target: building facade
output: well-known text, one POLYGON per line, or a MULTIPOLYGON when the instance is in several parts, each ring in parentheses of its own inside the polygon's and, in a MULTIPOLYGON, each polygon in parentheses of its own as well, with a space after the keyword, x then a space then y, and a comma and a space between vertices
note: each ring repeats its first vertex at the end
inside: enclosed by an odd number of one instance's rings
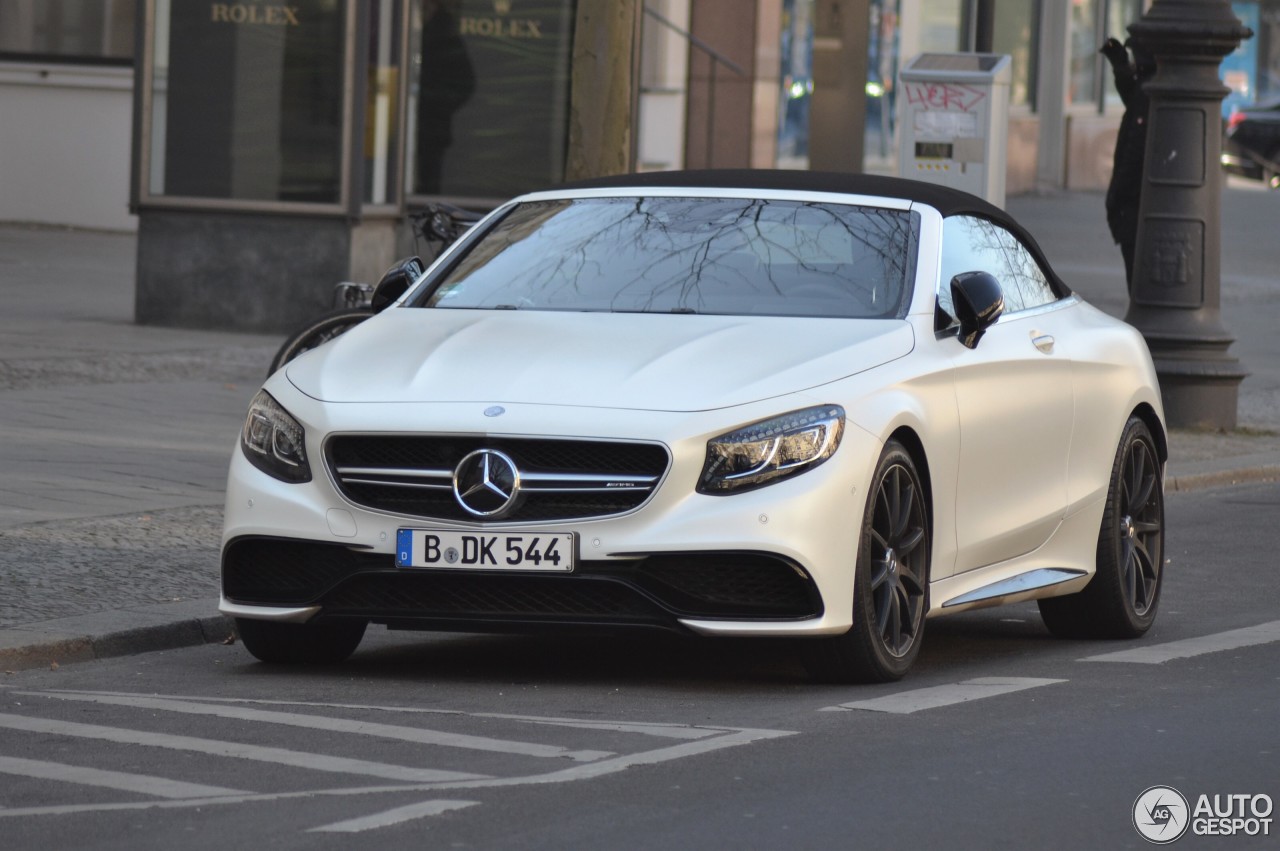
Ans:
MULTIPOLYGON (((486 203, 561 178, 565 145, 574 0, 304 0, 284 7, 261 0, 0 0, 0 220, 135 231, 138 205, 175 199, 331 205, 341 216, 381 211, 397 215, 431 197, 486 203), (359 52, 366 74, 352 103, 336 66, 308 81, 289 73, 311 51, 359 52), (345 30, 317 48, 277 8, 324 16, 372 15, 357 44, 345 30), (207 67, 219 69, 204 90, 168 111, 169 74, 194 87, 207 67), (249 47, 265 38, 284 38, 268 67, 246 65, 249 47), (229 102, 225 89, 251 72, 259 83, 229 102), (144 100, 134 106, 135 82, 142 73, 144 100), (350 196, 352 173, 361 197, 350 196)), ((687 167, 819 167, 896 173, 897 69, 920 52, 982 51, 1010 54, 1013 62, 1006 185, 1011 193, 1053 188, 1097 189, 1106 185, 1121 107, 1098 47, 1141 15, 1144 0, 691 0, 645 0, 637 6, 633 167, 641 171, 687 167)), ((1232 93, 1225 106, 1280 96, 1280 0, 1249 0, 1231 5, 1256 35, 1222 66, 1232 93)))

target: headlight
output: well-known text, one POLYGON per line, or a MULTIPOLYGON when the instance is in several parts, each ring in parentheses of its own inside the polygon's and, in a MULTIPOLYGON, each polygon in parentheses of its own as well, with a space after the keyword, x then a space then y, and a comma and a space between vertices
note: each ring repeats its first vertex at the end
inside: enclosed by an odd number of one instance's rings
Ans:
POLYGON ((700 493, 722 495, 754 488, 803 472, 820 464, 832 455, 839 444, 846 414, 839 405, 824 405, 797 411, 749 425, 708 441, 706 461, 697 489, 700 493))
POLYGON ((311 474, 305 451, 305 432, 301 425, 265 391, 260 391, 251 403, 242 432, 241 447, 247 459, 258 469, 282 481, 297 483, 310 481, 311 474))

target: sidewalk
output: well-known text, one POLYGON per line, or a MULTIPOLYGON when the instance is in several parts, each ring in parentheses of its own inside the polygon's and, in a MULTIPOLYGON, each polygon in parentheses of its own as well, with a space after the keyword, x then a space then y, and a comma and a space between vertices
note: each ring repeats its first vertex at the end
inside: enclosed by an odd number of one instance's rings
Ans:
POLYGON ((0 485, 0 671, 224 639, 230 630, 217 611, 218 553, 226 466, 249 402, 280 339, 273 337, 141 327, 132 324, 136 239, 129 235, 0 225, 0 485))
MULTIPOLYGON (((133 324, 134 236, 0 225, 0 490, 0 672, 224 640, 231 627, 216 611, 224 477, 243 416, 280 338, 268 336, 141 327, 133 324)), ((1223 314, 1237 341, 1231 350, 1251 373, 1240 389, 1240 430, 1230 435, 1174 432, 1167 484, 1169 492, 1280 477, 1280 275, 1274 267, 1273 227, 1280 218, 1280 194, 1233 181, 1224 193, 1223 314)), ((1101 193, 1062 193, 1012 198, 1007 208, 1035 234, 1059 273, 1078 292, 1105 311, 1122 316, 1127 303, 1120 252, 1107 235, 1101 193)))

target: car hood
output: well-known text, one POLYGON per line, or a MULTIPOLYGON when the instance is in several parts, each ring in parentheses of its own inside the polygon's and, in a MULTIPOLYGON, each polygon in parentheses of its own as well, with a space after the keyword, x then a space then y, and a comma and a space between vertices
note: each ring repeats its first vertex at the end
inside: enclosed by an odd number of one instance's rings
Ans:
POLYGON ((342 403, 417 402, 522 403, 669 411, 698 411, 739 405, 813 388, 904 356, 914 347, 913 331, 906 321, 805 318, 392 308, 286 366, 288 380, 302 392, 321 401, 342 403))

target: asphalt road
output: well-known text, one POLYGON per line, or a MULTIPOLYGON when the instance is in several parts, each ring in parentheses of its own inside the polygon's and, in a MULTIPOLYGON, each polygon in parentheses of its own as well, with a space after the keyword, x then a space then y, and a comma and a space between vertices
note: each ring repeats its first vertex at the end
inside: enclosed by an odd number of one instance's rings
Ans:
MULTIPOLYGON (((932 620, 917 667, 902 683, 868 688, 811 685, 785 645, 646 637, 592 638, 437 635, 372 631, 346 665, 310 670, 277 669, 255 663, 241 647, 216 645, 2 675, 0 686, 0 843, 5 849, 181 847, 572 849, 1147 848, 1133 825, 1133 803, 1149 786, 1174 786, 1194 809, 1200 795, 1280 795, 1276 726, 1280 692, 1280 592, 1274 580, 1279 484, 1171 494, 1168 505, 1169 565, 1160 618, 1146 639, 1121 643, 1066 642, 1048 637, 1032 604, 932 620)), ((1267 837, 1183 835, 1177 848, 1275 848, 1278 824, 1267 837)))

